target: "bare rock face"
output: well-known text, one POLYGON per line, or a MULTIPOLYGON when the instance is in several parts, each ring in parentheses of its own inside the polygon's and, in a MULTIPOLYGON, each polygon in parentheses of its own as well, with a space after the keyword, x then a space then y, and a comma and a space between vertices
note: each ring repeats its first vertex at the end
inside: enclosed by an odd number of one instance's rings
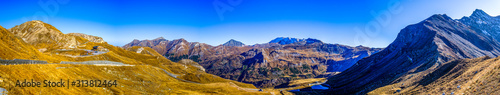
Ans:
POLYGON ((24 41, 37 47, 37 48, 41 48, 46 47, 50 45, 54 45, 58 47, 70 47, 77 44, 72 43, 70 42, 75 42, 75 38, 66 38, 64 34, 54 27, 50 25, 40 21, 30 21, 19 25, 18 25, 8 30, 11 32, 15 35, 21 37, 24 41))
MULTIPOLYGON (((183 59, 190 59, 198 63, 206 69, 205 71, 225 78, 253 84, 259 87, 281 87, 280 85, 286 84, 288 81, 302 79, 317 77, 328 77, 335 72, 340 72, 350 67, 357 61, 365 57, 375 53, 381 50, 380 48, 371 48, 359 46, 357 47, 352 47, 336 44, 327 44, 315 39, 307 39, 297 40, 297 42, 274 40, 278 42, 276 43, 272 41, 270 43, 253 45, 254 46, 245 46, 238 44, 211 46, 203 43, 195 42, 188 42, 183 39, 179 39, 171 41, 166 40, 163 38, 159 38, 152 40, 142 40, 144 41, 135 40, 123 47, 125 48, 135 46, 151 47, 166 57, 173 61, 179 61, 183 59), (280 44, 278 43, 287 43, 285 44, 280 44)), ((288 38, 292 40, 297 38, 288 38)))
POLYGON ((105 41, 100 37, 90 35, 79 33, 70 33, 66 34, 69 35, 81 37, 86 39, 90 41, 88 42, 100 43, 104 43, 105 41))
POLYGON ((79 45, 86 42, 88 42, 84 40, 89 40, 93 42, 97 42, 100 43, 105 42, 101 39, 103 38, 82 34, 77 33, 69 34, 64 34, 60 31, 51 25, 43 22, 42 21, 38 21, 34 20, 36 21, 29 21, 24 23, 20 25, 16 25, 16 26, 8 30, 15 35, 22 38, 25 42, 35 46, 35 48, 36 48, 42 51, 53 49, 64 49, 75 48, 79 45))
POLYGON ((421 77, 430 73, 437 69, 444 63, 452 60, 468 58, 476 58, 484 56, 495 57, 500 55, 500 44, 490 36, 489 36, 474 28, 453 19, 445 15, 434 15, 417 24, 407 26, 406 28, 402 29, 395 41, 386 48, 380 52, 358 61, 355 65, 341 73, 330 78, 327 83, 331 85, 331 89, 324 93, 343 94, 364 94, 379 87, 407 80, 417 81, 423 81, 421 77))

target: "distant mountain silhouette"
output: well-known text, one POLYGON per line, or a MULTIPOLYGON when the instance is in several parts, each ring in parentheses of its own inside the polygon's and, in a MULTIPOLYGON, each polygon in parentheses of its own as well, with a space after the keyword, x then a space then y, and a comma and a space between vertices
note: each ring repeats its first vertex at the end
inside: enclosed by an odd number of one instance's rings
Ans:
POLYGON ((243 46, 246 45, 242 43, 242 42, 234 40, 235 39, 231 39, 231 40, 223 44, 223 46, 243 46))

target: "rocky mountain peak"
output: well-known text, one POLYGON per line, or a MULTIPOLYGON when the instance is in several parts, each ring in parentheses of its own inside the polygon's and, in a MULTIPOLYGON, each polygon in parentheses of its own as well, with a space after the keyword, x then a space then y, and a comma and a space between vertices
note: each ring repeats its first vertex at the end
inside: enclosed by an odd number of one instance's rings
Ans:
POLYGON ((131 42, 139 42, 141 40, 135 39, 131 42))
POLYGON ((163 42, 168 42, 168 40, 166 40, 166 39, 162 37, 158 37, 158 38, 152 40, 153 45, 155 45, 159 44, 163 42))
POLYGON ((281 45, 292 44, 296 43, 299 44, 305 44, 320 43, 324 43, 321 41, 316 39, 310 38, 306 39, 302 39, 287 37, 280 37, 276 38, 269 42, 270 43, 276 43, 281 45))
POLYGON ((222 45, 225 46, 243 46, 246 45, 242 43, 242 42, 234 40, 235 39, 232 39, 227 42, 222 45))
POLYGON ((49 24, 45 23, 41 21, 33 20, 35 21, 29 21, 24 23, 20 25, 18 25, 8 30, 12 33, 17 36, 21 37, 26 42, 33 45, 38 48, 46 48, 47 46, 54 45, 56 45, 52 47, 63 48, 72 48, 79 43, 75 38, 75 37, 64 34, 57 29, 53 26, 49 24))
POLYGON ((305 39, 292 38, 290 37, 279 37, 277 38, 276 38, 270 41, 269 43, 277 43, 283 45, 290 44, 302 41, 305 39))
POLYGON ((309 44, 312 43, 324 43, 320 40, 311 38, 309 38, 304 41, 307 41, 305 42, 309 44))
POLYGON ((471 16, 467 18, 468 17, 461 18, 464 19, 469 19, 475 21, 477 23, 481 24, 485 24, 498 23, 499 19, 498 21, 498 18, 495 18, 491 16, 482 10, 480 9, 476 9, 472 14, 471 16))
POLYGON ((163 37, 157 37, 159 38, 153 39, 154 40, 167 40, 163 37))
POLYGON ((29 21, 24 23, 20 25, 16 25, 16 26, 8 30, 12 31, 21 32, 23 33, 28 32, 48 32, 55 33, 59 35, 64 34, 58 30, 58 29, 51 25, 38 20, 32 20, 34 21, 29 21), (29 30, 31 31, 28 31, 29 30))
POLYGON ((34 21, 28 21, 20 25, 26 24, 31 25, 39 25, 43 26, 45 23, 41 21, 37 20, 32 20, 34 21))
POLYGON ((435 14, 425 20, 426 21, 435 21, 433 22, 438 21, 446 21, 453 20, 453 19, 445 14, 435 14))
POLYGON ((480 17, 491 17, 491 16, 487 14, 487 13, 480 9, 476 9, 472 14, 471 16, 480 17))
POLYGON ((458 20, 459 21, 464 24, 469 26, 476 31, 485 35, 490 36, 498 41, 500 41, 500 32, 497 31, 500 31, 500 18, 496 17, 493 17, 489 15, 483 11, 479 9, 477 9, 477 10, 473 12, 471 16, 467 17, 464 17, 458 20))
POLYGON ((181 39, 176 39, 171 41, 178 43, 182 43, 181 42, 185 44, 190 43, 188 41, 183 38, 179 38, 181 39))
POLYGON ((433 39, 433 37, 440 31, 432 31, 435 29, 431 29, 435 26, 438 25, 444 25, 448 26, 450 21, 451 22, 454 20, 444 14, 436 14, 434 15, 433 15, 421 22, 416 24, 410 25, 405 28, 398 34, 398 38, 392 43, 395 45, 389 45, 389 49, 397 47, 401 47, 416 41, 417 40, 426 40, 433 39))

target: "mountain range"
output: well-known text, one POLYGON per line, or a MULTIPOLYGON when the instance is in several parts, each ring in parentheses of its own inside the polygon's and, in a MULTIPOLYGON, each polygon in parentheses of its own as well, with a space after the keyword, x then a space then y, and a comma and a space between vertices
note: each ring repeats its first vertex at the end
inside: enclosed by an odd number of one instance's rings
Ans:
POLYGON ((321 78, 328 77, 335 74, 335 72, 340 72, 350 67, 358 60, 382 50, 381 48, 371 48, 360 46, 356 47, 352 47, 344 45, 334 44, 328 44, 316 39, 303 39, 279 37, 273 40, 268 43, 251 45, 245 45, 237 40, 232 39, 224 44, 217 46, 213 46, 197 42, 188 42, 183 39, 178 39, 171 41, 161 38, 150 40, 135 40, 128 44, 122 47, 126 48, 134 46, 151 47, 173 61, 178 61, 184 59, 190 59, 197 62, 206 69, 206 72, 220 76, 225 78, 247 83, 251 83, 259 87, 285 87, 288 82, 293 80, 313 78, 321 78), (185 44, 175 44, 180 42, 185 44))
POLYGON ((279 37, 277 38, 272 40, 268 43, 275 43, 283 45, 290 44, 303 41, 305 39, 301 39, 286 37, 279 37))

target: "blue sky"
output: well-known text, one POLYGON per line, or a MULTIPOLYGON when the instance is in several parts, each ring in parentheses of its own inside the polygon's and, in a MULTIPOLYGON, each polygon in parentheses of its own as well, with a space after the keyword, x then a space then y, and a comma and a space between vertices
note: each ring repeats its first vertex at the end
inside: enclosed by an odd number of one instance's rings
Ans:
POLYGON ((235 39, 247 44, 266 43, 277 37, 314 38, 330 43, 336 43, 354 46, 360 45, 372 47, 385 47, 393 41, 401 29, 410 24, 417 23, 434 14, 446 14, 456 19, 469 15, 476 9, 482 9, 491 15, 500 15, 500 0, 314 0, 195 0, 140 0, 135 1, 113 0, 2 0, 0 25, 9 28, 30 20, 41 20, 53 25, 64 33, 83 33, 102 37, 110 44, 121 46, 135 39, 143 40, 163 37, 169 40, 182 38, 194 42, 201 42, 213 45, 219 45, 231 39, 235 39))

